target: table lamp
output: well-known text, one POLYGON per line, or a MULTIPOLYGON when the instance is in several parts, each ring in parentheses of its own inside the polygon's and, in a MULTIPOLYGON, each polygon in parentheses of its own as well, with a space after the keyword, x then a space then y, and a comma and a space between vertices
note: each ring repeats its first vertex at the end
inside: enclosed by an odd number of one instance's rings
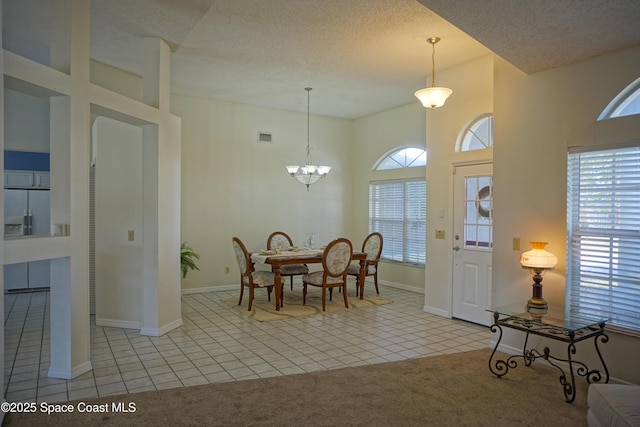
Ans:
POLYGON ((546 311, 548 307, 547 303, 542 296, 542 275, 549 270, 553 270, 557 262, 557 257, 544 249, 548 242, 535 242, 530 242, 533 249, 529 251, 522 253, 520 257, 520 262, 523 268, 530 270, 533 275, 533 293, 532 298, 528 300, 527 307, 528 311, 533 312, 537 312, 546 311))

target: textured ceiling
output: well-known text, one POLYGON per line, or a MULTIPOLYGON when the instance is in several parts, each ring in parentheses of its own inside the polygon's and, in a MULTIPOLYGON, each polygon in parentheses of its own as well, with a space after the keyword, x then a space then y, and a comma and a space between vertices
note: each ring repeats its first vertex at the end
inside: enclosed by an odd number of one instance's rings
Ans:
POLYGON ((533 1, 511 0, 417 0, 454 24, 497 54, 528 74, 558 67, 640 44, 640 0, 537 0, 533 1))
MULTIPOLYGON (((416 101, 412 92, 425 86, 431 67, 431 46, 425 42, 429 36, 438 36, 443 39, 436 47, 436 84, 439 71, 490 54, 490 49, 526 72, 535 72, 640 43, 640 0, 539 0, 533 1, 497 0, 267 0, 93 0, 91 8, 91 55, 94 59, 139 75, 142 68, 142 38, 159 37, 168 43, 172 51, 171 85, 173 93, 289 110, 306 111, 306 86, 314 87, 311 97, 311 113, 338 117, 355 118, 416 101)), ((51 0, 16 0, 3 2, 3 47, 43 63, 48 63, 51 0)))

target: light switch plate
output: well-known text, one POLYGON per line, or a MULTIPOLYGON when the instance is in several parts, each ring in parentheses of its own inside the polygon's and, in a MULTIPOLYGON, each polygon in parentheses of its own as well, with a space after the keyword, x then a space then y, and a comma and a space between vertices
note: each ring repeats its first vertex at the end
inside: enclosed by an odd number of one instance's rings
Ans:
POLYGON ((521 247, 520 243, 520 239, 519 237, 515 237, 513 238, 512 247, 514 251, 520 251, 520 247, 521 247))
POLYGON ((128 241, 134 241, 134 230, 128 230, 128 241))

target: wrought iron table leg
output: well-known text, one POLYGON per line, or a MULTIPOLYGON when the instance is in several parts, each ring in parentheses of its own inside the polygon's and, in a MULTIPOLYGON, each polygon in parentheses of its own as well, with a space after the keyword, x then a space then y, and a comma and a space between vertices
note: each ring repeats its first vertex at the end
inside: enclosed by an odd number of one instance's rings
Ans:
POLYGON ((499 335, 494 348, 489 359, 488 365, 491 372, 499 378, 500 378, 508 372, 509 367, 505 361, 501 360, 497 360, 495 363, 495 371, 494 368, 493 359, 499 345, 501 341, 503 333, 502 329, 498 323, 499 314, 494 312, 494 322, 491 326, 490 329, 492 333, 499 331, 499 335))
POLYGON ((529 337, 529 332, 526 332, 525 340, 523 348, 523 354, 522 356, 525 363, 525 366, 530 366, 534 360, 538 357, 540 357, 536 355, 535 349, 529 350, 527 350, 528 339, 529 337))
MULTIPOLYGON (((609 372, 605 362, 600 351, 598 344, 598 340, 602 340, 602 343, 607 343, 609 339, 607 335, 604 332, 605 323, 599 324, 600 330, 600 334, 594 337, 594 345, 602 366, 606 375, 604 383, 609 383, 609 372)), ((592 380, 595 382, 601 381, 602 377, 599 371, 590 371, 587 376, 587 380, 590 384, 592 380)))
MULTIPOLYGON (((562 386, 566 402, 571 403, 575 400, 576 395, 575 374, 585 377, 588 383, 598 382, 602 379, 602 375, 600 371, 594 369, 590 370, 585 363, 573 360, 572 355, 575 355, 577 351, 574 340, 575 334, 569 334, 570 340, 567 349, 567 360, 558 359, 550 355, 550 350, 546 346, 544 350, 544 357, 550 365, 554 367, 560 371, 561 375, 559 379, 562 386), (562 367, 553 363, 553 360, 567 362, 569 371, 567 375, 562 367), (574 373, 574 365, 578 366, 574 373)), ((598 356, 605 372, 605 383, 609 382, 609 373, 598 346, 598 340, 601 339, 605 344, 608 340, 607 335, 603 332, 604 325, 601 325, 601 334, 594 336, 594 342, 598 356)))
POLYGON ((563 391, 566 402, 570 403, 574 401, 576 393, 575 384, 575 380, 573 364, 576 363, 580 366, 579 370, 587 370, 584 364, 580 362, 573 362, 571 355, 576 353, 575 343, 569 342, 567 349, 567 359, 565 360, 556 358, 550 355, 550 349, 547 347, 544 348, 544 359, 552 366, 559 370, 561 374, 559 378, 559 382, 563 387, 563 391), (569 371, 569 376, 570 382, 567 378, 567 375, 564 369, 560 366, 554 363, 553 360, 567 362, 569 371))
MULTIPOLYGON (((561 376, 560 381, 563 386, 563 391, 565 396, 565 400, 569 403, 573 402, 576 396, 575 381, 572 356, 576 354, 576 349, 575 345, 572 341, 568 346, 567 351, 567 355, 570 377, 571 383, 569 384, 566 379, 566 375, 561 376)), ((573 334, 571 334, 571 338, 573 339, 573 334)))

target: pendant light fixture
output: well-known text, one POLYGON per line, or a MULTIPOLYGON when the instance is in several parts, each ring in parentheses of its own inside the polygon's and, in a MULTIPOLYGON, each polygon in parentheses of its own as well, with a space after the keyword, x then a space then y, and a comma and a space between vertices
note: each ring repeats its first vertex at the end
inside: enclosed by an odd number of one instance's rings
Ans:
POLYGON ((307 135, 306 158, 306 162, 303 166, 293 165, 286 166, 287 171, 291 176, 296 178, 301 184, 306 185, 308 192, 309 190, 309 186, 327 175, 332 168, 329 166, 317 166, 312 164, 311 158, 310 135, 310 95, 311 87, 304 88, 307 92, 308 103, 307 108, 307 135))
POLYGON ((432 83, 431 87, 422 89, 415 92, 415 96, 420 100, 424 107, 434 109, 443 105, 447 99, 453 92, 451 89, 444 87, 435 87, 435 44, 442 40, 438 37, 431 37, 426 40, 432 45, 432 83))

